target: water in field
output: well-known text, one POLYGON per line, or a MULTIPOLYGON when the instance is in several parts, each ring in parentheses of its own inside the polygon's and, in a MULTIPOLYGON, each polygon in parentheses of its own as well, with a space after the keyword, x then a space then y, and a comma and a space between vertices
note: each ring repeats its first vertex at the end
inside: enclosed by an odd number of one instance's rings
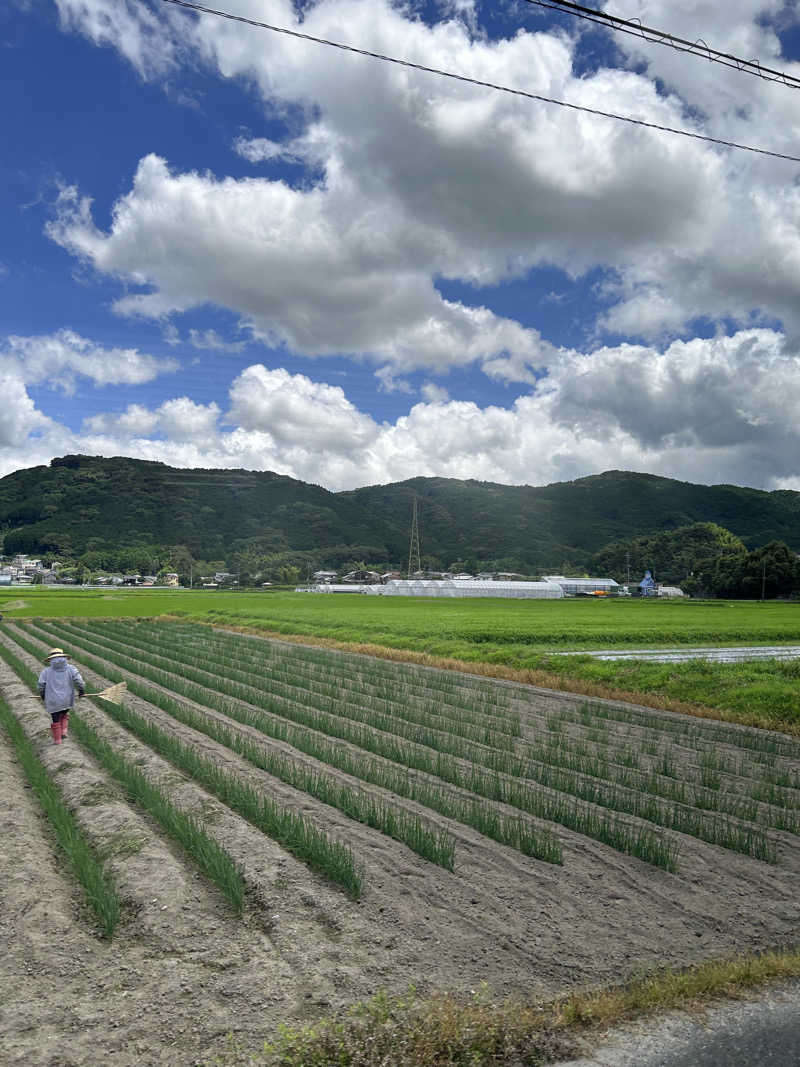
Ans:
MULTIPOLYGON (((581 655, 588 655, 601 660, 646 660, 652 662, 684 662, 694 659, 701 659, 713 662, 731 663, 767 659, 793 659, 800 658, 800 646, 759 646, 755 647, 701 648, 676 648, 656 650, 650 649, 583 651, 581 655)), ((555 653, 559 655, 569 655, 575 653, 555 653)))

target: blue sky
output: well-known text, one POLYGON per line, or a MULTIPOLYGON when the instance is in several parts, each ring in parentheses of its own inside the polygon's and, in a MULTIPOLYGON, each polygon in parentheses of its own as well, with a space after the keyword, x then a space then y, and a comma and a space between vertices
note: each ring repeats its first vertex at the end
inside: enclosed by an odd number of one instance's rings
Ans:
MULTIPOLYGON (((621 467, 688 480, 800 489, 800 352, 800 164, 706 144, 440 78, 149 0, 12 0, 0 10, 3 63, 0 283, 0 476, 71 451, 157 459, 174 465, 271 469, 338 490, 425 474, 539 485, 621 467)), ((402 6, 382 0, 331 0, 294 6, 287 0, 227 0, 234 13, 535 93, 793 155, 800 155, 800 93, 519 2, 464 0, 402 6)), ((710 0, 616 0, 605 10, 800 76, 800 17, 784 0, 741 0, 731 12, 710 0)))

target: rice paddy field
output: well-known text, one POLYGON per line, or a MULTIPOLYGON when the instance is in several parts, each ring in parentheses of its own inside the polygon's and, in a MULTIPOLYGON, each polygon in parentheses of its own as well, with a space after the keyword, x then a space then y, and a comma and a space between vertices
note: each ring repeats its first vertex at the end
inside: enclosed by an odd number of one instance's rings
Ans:
POLYGON ((389 604, 298 595, 122 593, 118 597, 26 591, 0 606, 0 887, 0 983, 9 993, 0 1009, 0 1059, 5 1063, 197 1064, 224 1054, 229 1031, 243 1048, 257 1048, 274 1028, 345 1009, 381 989, 533 1000, 625 981, 649 971, 797 943, 796 885, 800 868, 800 739, 782 733, 494 678, 236 631, 318 628, 319 636, 371 645, 418 638, 417 650, 433 657, 457 639, 475 651, 496 620, 501 635, 524 634, 530 648, 565 648, 570 624, 588 635, 610 619, 639 647, 658 631, 696 645, 698 620, 720 619, 711 641, 754 641, 757 619, 770 642, 791 641, 794 605, 691 606, 625 614, 632 604, 573 604, 474 605, 434 616, 435 603, 389 604), (45 652, 56 644, 80 667, 91 694, 125 681, 122 704, 95 697, 79 702, 66 743, 50 745, 47 718, 31 692, 45 652), (59 1000, 40 996, 42 984, 62 990, 59 1000), (48 597, 70 610, 47 613, 48 597), (70 826, 57 828, 60 810, 70 813, 70 826))

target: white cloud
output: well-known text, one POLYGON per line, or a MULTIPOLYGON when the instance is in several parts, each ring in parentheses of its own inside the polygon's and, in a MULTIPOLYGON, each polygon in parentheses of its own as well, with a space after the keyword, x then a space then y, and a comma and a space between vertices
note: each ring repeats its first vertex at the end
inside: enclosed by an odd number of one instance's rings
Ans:
POLYGON ((202 331, 195 329, 190 329, 189 334, 190 345, 198 349, 211 350, 232 353, 240 353, 245 346, 245 341, 231 342, 226 341, 213 328, 202 331))
POLYGON ((276 142, 266 138, 252 138, 238 137, 233 144, 234 151, 250 162, 255 163, 276 160, 299 161, 299 157, 291 150, 290 146, 276 142))
POLYGON ((336 489, 401 480, 413 474, 539 485, 610 469, 640 470, 700 483, 728 482, 767 488, 794 487, 800 482, 800 429, 786 414, 800 407, 800 354, 773 330, 745 330, 732 337, 674 343, 663 349, 625 344, 590 354, 566 353, 532 389, 506 409, 450 399, 431 383, 423 388, 423 399, 393 423, 379 423, 354 405, 342 389, 259 364, 246 368, 230 385, 228 410, 183 398, 167 401, 152 409, 131 404, 124 413, 93 416, 77 435, 40 416, 28 401, 14 405, 16 425, 4 425, 0 440, 0 470, 15 447, 17 455, 40 454, 50 444, 50 457, 70 451, 109 455, 126 454, 182 466, 264 468, 336 489))
POLYGON ((87 418, 84 423, 84 431, 93 434, 104 434, 113 435, 124 441, 130 438, 148 436, 156 433, 158 429, 158 415, 154 412, 139 404, 129 404, 125 411, 119 414, 107 413, 100 414, 87 418))
POLYGON ((178 50, 177 37, 165 31, 164 18, 158 18, 146 4, 132 0, 55 0, 64 28, 82 32, 97 45, 109 45, 117 48, 142 76, 164 75, 174 68, 178 50))
MULTIPOLYGON (((424 366, 439 371, 476 360, 493 374, 529 383, 542 346, 538 334, 489 312, 443 301, 433 285, 438 276, 494 285, 540 264, 555 264, 574 277, 597 266, 612 271, 618 283, 606 291, 612 306, 599 318, 602 328, 655 339, 702 315, 749 324, 754 315, 781 319, 800 332, 796 282, 800 265, 800 187, 787 184, 787 166, 723 153, 695 142, 456 83, 207 17, 182 21, 182 40, 224 77, 246 79, 271 106, 304 108, 308 116, 305 132, 285 146, 265 138, 238 138, 237 149, 253 161, 288 154, 325 175, 318 187, 298 189, 267 179, 221 180, 198 173, 176 173, 157 155, 141 159, 131 191, 118 201, 108 233, 93 226, 88 201, 75 190, 64 192, 50 235, 105 273, 146 287, 119 300, 118 311, 159 317, 211 302, 233 309, 262 338, 303 354, 366 354, 403 371, 424 366)), ((302 31, 357 43, 393 55, 672 126, 702 129, 678 95, 666 95, 644 74, 608 68, 575 79, 571 69, 573 44, 563 35, 522 32, 507 40, 478 39, 457 19, 428 26, 383 0, 328 0, 303 9, 302 31)), ((687 99, 703 78, 709 85, 703 122, 710 133, 789 149, 800 137, 800 119, 791 92, 778 86, 746 83, 749 113, 723 93, 718 101, 705 65, 650 45, 654 74, 673 59, 698 74, 674 83, 687 99)), ((718 4, 685 1, 648 7, 647 18, 715 31, 723 47, 776 51, 776 36, 756 20, 778 9, 778 0, 746 0, 733 21, 718 4)), ((286 0, 238 0, 237 12, 292 27, 300 23, 286 0)), ((644 18, 639 0, 628 0, 624 11, 644 18)))
POLYGON ((450 396, 447 390, 439 384, 431 382, 424 382, 420 391, 423 398, 428 404, 443 404, 450 400, 450 396))
POLYGON ((0 363, 0 394, 2 401, 0 408, 0 455, 4 448, 13 448, 33 434, 41 431, 50 425, 50 420, 37 411, 25 388, 24 384, 18 376, 4 369, 0 363))
MULTIPOLYGON (((478 365, 489 377, 527 389, 510 409, 465 405, 429 383, 419 403, 393 425, 381 425, 353 406, 344 392, 285 371, 252 366, 233 383, 227 424, 209 410, 192 414, 208 436, 190 433, 192 410, 127 412, 125 421, 100 415, 87 429, 100 452, 125 439, 140 455, 183 464, 268 467, 338 488, 425 473, 539 483, 612 467, 647 469, 693 480, 783 485, 797 478, 798 435, 784 412, 800 399, 794 335, 800 337, 800 187, 790 166, 446 80, 207 17, 166 16, 155 35, 148 5, 106 0, 57 0, 65 21, 101 44, 114 44, 145 77, 171 77, 184 57, 257 92, 270 111, 305 116, 305 129, 284 144, 257 136, 237 139, 234 148, 253 163, 288 158, 307 167, 305 184, 179 170, 154 153, 141 158, 128 192, 118 198, 106 230, 95 225, 88 190, 62 189, 48 232, 61 246, 126 287, 115 309, 160 320, 174 342, 166 317, 211 303, 234 311, 249 336, 291 354, 351 356, 373 360, 384 390, 403 391, 412 370, 439 378, 452 368, 478 365), (438 279, 471 283, 476 296, 539 265, 559 267, 571 280, 597 269, 595 343, 604 330, 648 343, 601 347, 591 354, 558 349, 533 327, 439 295, 438 279), (700 316, 739 330, 732 337, 669 343, 700 316), (763 327, 782 321, 788 336, 763 327)), ((451 20, 430 26, 387 0, 323 0, 296 10, 289 0, 232 0, 237 13, 573 102, 796 154, 800 121, 793 92, 628 38, 613 38, 638 66, 572 75, 580 35, 523 32, 496 42, 476 36, 470 0, 442 0, 451 20)), ((608 10, 786 68, 770 24, 782 0, 742 0, 733 19, 727 6, 704 0, 615 0, 608 10)), ((212 331, 190 331, 194 347, 222 350, 231 344, 212 331)), ((75 351, 53 364, 58 374, 83 374, 75 351)))
POLYGON ((217 404, 201 405, 183 397, 166 401, 153 410, 139 404, 129 404, 124 412, 99 414, 85 419, 83 428, 84 433, 118 438, 130 447, 131 440, 159 436, 171 444, 195 443, 199 445, 212 440, 218 429, 220 410, 217 404))
POLYGON ((174 360, 157 358, 140 352, 134 348, 106 348, 86 339, 69 329, 62 329, 51 335, 33 336, 10 336, 0 343, 0 365, 9 368, 23 383, 44 385, 70 393, 74 390, 76 377, 88 378, 97 386, 114 385, 137 385, 150 381, 159 375, 176 371, 180 365, 174 360))
POLYGON ((325 451, 341 454, 366 448, 376 436, 377 428, 372 419, 358 411, 347 398, 342 388, 314 382, 303 375, 290 375, 285 369, 269 370, 261 364, 246 369, 234 382, 231 389, 231 407, 226 419, 244 430, 265 433, 278 445, 315 454, 325 451))

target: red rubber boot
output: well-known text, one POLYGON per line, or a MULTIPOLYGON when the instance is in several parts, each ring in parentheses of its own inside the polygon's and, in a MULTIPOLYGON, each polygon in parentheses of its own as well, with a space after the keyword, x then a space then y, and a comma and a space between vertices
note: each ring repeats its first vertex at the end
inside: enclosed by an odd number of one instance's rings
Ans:
POLYGON ((65 713, 62 717, 60 725, 61 727, 61 736, 62 740, 66 738, 68 732, 69 714, 65 713))
POLYGON ((53 740, 54 744, 59 745, 61 742, 61 723, 51 723, 51 731, 53 736, 53 740))

